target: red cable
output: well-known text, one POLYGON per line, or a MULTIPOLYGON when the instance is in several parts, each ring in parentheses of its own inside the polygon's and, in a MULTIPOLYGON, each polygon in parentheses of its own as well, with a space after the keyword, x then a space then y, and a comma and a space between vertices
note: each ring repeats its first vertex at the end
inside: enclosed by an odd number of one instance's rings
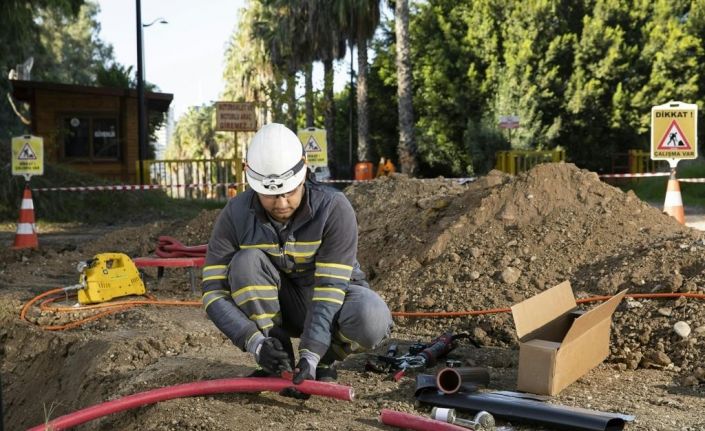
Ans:
POLYGON ((380 414, 379 420, 383 424, 400 428, 409 429, 419 431, 466 431, 469 429, 440 421, 411 414, 387 409, 383 409, 380 414))
MULTIPOLYGON (((226 393, 271 391, 276 392, 293 386, 292 381, 281 378, 233 378, 194 382, 156 389, 97 404, 66 415, 29 429, 28 431, 57 431, 67 429, 104 416, 142 406, 176 398, 226 393)), ((295 385, 296 389, 303 393, 322 396, 347 401, 352 401, 355 393, 351 387, 330 383, 305 380, 302 384, 295 385)))

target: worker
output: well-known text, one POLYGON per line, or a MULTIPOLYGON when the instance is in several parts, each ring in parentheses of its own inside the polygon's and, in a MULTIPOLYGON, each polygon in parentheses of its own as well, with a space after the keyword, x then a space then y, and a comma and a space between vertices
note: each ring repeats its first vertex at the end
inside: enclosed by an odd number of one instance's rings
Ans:
POLYGON ((203 275, 203 304, 210 319, 237 347, 252 354, 260 368, 252 376, 278 376, 284 371, 292 371, 295 385, 305 380, 333 381, 338 378, 334 363, 353 353, 373 349, 388 336, 393 325, 390 311, 381 297, 369 288, 356 257, 358 232, 355 211, 341 191, 319 184, 308 172, 305 153, 297 136, 283 125, 274 123, 263 126, 254 136, 247 152, 245 174, 249 189, 229 201, 216 219, 208 245, 203 275), (296 363, 290 337, 300 337, 296 363))

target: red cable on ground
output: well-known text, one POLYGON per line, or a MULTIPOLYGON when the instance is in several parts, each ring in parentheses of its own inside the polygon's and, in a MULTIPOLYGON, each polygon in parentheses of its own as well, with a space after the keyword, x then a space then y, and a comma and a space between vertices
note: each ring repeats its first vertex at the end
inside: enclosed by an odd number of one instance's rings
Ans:
POLYGON ((383 424, 400 428, 409 429, 419 431, 466 431, 469 429, 452 424, 403 412, 395 411, 387 409, 383 409, 380 414, 379 420, 383 424))
MULTIPOLYGON (((392 312, 392 317, 407 317, 430 318, 448 318, 470 316, 510 312, 511 308, 493 308, 495 309, 477 310, 450 312, 392 312)), ((705 294, 699 293, 651 293, 647 294, 628 294, 624 297, 636 299, 665 299, 683 297, 701 299, 705 299, 705 294)), ((577 300, 576 303, 580 304, 585 303, 609 300, 613 296, 595 296, 577 300)))
MULTIPOLYGON (((194 382, 156 389, 131 395, 99 404, 65 415, 41 425, 29 429, 28 431, 57 431, 67 429, 107 415, 158 402, 182 397, 197 396, 225 393, 254 392, 270 391, 277 392, 283 389, 294 386, 291 381, 280 378, 233 378, 194 382)), ((351 402, 354 398, 354 391, 351 387, 330 383, 307 380, 295 386, 298 391, 308 394, 322 396, 351 402)))

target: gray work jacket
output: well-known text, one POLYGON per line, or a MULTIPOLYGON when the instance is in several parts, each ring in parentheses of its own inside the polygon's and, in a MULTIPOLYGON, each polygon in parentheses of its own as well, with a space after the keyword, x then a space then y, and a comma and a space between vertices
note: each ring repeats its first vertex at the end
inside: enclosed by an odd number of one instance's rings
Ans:
POLYGON ((285 236, 282 240, 262 207, 255 192, 251 189, 230 200, 218 216, 210 239, 204 268, 203 287, 203 302, 210 319, 242 350, 246 350, 247 340, 260 331, 224 292, 230 293, 227 276, 227 266, 235 253, 242 249, 255 248, 263 250, 280 273, 300 288, 313 289, 312 300, 301 337, 299 351, 308 350, 321 357, 328 349, 331 339, 331 329, 334 317, 343 304, 350 280, 363 281, 365 276, 356 259, 358 230, 354 210, 341 191, 306 180, 303 200, 284 231, 285 236))

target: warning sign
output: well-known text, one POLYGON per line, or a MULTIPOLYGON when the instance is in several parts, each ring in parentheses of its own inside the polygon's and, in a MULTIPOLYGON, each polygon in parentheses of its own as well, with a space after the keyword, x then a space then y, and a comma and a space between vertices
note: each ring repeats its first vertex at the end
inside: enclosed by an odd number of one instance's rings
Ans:
POLYGON ((652 107, 651 128, 651 159, 656 160, 668 160, 673 167, 682 159, 697 159, 697 105, 678 102, 670 102, 666 104, 652 107))
POLYGON ((326 133, 325 129, 311 128, 298 130, 298 137, 304 147, 307 157, 308 165, 313 168, 320 167, 328 167, 326 133))
POLYGON ((308 140, 304 145, 304 149, 307 153, 312 152, 320 152, 323 150, 322 149, 318 143, 313 135, 311 135, 308 140))
POLYGON ((667 131, 662 138, 658 147, 656 148, 659 150, 668 150, 673 149, 690 150, 691 147, 683 133, 675 120, 673 120, 670 126, 667 131))
POLYGON ((34 175, 42 175, 44 167, 43 152, 43 138, 29 135, 12 138, 12 175, 23 175, 27 177, 34 175))

